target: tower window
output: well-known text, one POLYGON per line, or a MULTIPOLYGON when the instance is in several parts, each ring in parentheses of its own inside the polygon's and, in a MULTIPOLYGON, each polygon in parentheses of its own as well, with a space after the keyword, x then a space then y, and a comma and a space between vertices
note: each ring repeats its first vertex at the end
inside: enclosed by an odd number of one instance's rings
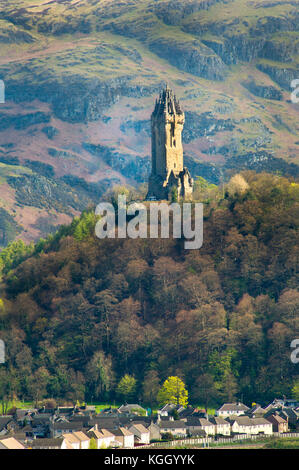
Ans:
POLYGON ((176 145, 176 141, 177 140, 173 139, 173 144, 174 148, 176 145))

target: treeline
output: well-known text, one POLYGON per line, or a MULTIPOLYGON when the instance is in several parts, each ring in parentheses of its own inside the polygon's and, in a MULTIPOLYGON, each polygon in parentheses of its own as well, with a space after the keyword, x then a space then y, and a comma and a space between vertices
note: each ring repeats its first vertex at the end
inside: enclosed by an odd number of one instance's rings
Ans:
POLYGON ((140 400, 153 406, 161 385, 168 376, 176 376, 183 380, 188 390, 190 403, 212 405, 238 398, 248 402, 265 402, 277 396, 290 395, 298 379, 298 366, 290 361, 290 342, 299 335, 298 257, 299 184, 275 175, 245 172, 233 177, 224 188, 207 184, 201 179, 196 182, 195 197, 205 203, 204 222, 204 244, 200 250, 185 250, 182 239, 97 239, 94 235, 95 215, 91 212, 86 212, 55 234, 31 247, 26 247, 20 242, 10 245, 0 256, 3 274, 2 299, 0 306, 0 336, 6 343, 7 362, 0 367, 0 399, 18 398, 36 401, 53 397, 62 401, 117 400, 121 379, 126 375, 135 379, 131 400, 140 400))

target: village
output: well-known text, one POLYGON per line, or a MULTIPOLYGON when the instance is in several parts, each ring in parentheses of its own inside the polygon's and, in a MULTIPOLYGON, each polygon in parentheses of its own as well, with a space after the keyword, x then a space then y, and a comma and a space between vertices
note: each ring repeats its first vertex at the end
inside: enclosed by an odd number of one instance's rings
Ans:
POLYGON ((224 443, 226 439, 254 439, 258 437, 268 437, 275 436, 282 437, 299 436, 299 401, 284 399, 276 399, 265 407, 256 404, 250 408, 242 403, 226 403, 216 410, 214 415, 209 415, 203 410, 190 406, 184 407, 173 404, 167 404, 160 408, 157 413, 148 415, 148 410, 137 404, 127 404, 119 407, 103 409, 100 413, 96 413, 95 406, 80 406, 32 409, 16 409, 13 413, 0 416, 0 449, 112 449, 123 448, 127 449, 151 447, 158 443, 169 443, 173 445, 179 440, 183 442, 192 439, 199 443, 216 442, 220 440, 224 443))

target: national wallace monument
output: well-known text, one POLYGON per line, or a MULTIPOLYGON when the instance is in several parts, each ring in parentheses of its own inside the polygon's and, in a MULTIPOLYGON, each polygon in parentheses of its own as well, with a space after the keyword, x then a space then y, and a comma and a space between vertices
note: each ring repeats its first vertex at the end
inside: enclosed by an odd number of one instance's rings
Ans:
POLYGON ((149 186, 147 199, 168 200, 175 190, 177 200, 192 200, 193 180, 187 168, 183 166, 183 156, 182 133, 185 117, 178 101, 172 91, 166 85, 165 89, 160 92, 159 99, 156 101, 154 110, 151 116, 152 154, 152 171, 149 180, 149 186))

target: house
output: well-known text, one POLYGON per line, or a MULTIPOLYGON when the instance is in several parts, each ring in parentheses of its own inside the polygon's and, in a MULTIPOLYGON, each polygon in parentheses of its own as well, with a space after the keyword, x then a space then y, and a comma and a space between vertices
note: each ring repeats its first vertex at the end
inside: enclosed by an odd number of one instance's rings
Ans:
POLYGON ((198 413, 198 410, 197 410, 193 407, 189 405, 185 408, 181 407, 178 411, 178 416, 180 420, 186 421, 187 418, 193 416, 198 413))
POLYGON ((115 435, 115 440, 120 443, 122 447, 127 448, 134 448, 134 434, 126 428, 120 427, 117 430, 113 431, 114 437, 115 435))
POLYGON ((257 417, 262 417, 265 415, 266 411, 265 409, 260 406, 262 405, 257 404, 253 406, 246 412, 246 416, 247 415, 252 418, 257 417))
POLYGON ((152 421, 152 418, 146 416, 130 415, 120 415, 118 418, 118 422, 120 426, 129 428, 132 424, 139 423, 148 428, 152 421))
POLYGON ((269 414, 266 419, 273 425, 273 431, 276 432, 280 433, 284 433, 288 432, 288 421, 282 417, 277 413, 273 414, 269 414))
POLYGON ((10 416, 4 415, 6 416, 0 416, 0 437, 6 435, 6 434, 17 426, 12 417, 10 416))
POLYGON ((118 408, 118 412, 120 413, 131 414, 136 414, 146 416, 147 414, 146 410, 139 405, 137 404, 126 404, 128 405, 123 405, 118 408))
POLYGON ((44 405, 42 408, 38 409, 38 414, 45 414, 54 416, 56 413, 56 409, 54 408, 46 408, 44 405))
POLYGON ((155 440, 160 440, 161 438, 161 430, 159 426, 152 421, 149 426, 147 426, 148 431, 149 429, 150 435, 150 441, 155 440))
POLYGON ((295 408, 299 406, 299 402, 297 400, 293 399, 279 398, 281 399, 274 399, 273 402, 268 405, 266 409, 275 408, 282 408, 286 407, 295 408))
POLYGON ((202 425, 198 417, 190 417, 186 419, 185 423, 187 428, 187 432, 188 436, 192 435, 193 436, 197 436, 202 435, 206 436, 206 434, 205 430, 202 429, 202 425))
POLYGON ((72 449, 76 449, 79 450, 80 448, 80 440, 72 433, 66 433, 62 435, 62 438, 64 438, 68 444, 72 449))
POLYGON ((33 416, 37 413, 37 409, 16 409, 14 416, 15 421, 20 425, 25 425, 31 422, 33 416))
POLYGON ((163 417, 168 417, 172 412, 175 408, 175 405, 173 404, 165 404, 162 408, 157 411, 158 418, 163 417))
POLYGON ((256 418, 252 418, 253 429, 253 433, 251 434, 257 434, 272 435, 273 433, 273 426, 271 422, 263 417, 254 417, 256 418))
MULTIPOLYGON (((88 428, 91 428, 97 426, 98 429, 103 428, 111 430, 116 429, 121 425, 119 418, 117 418, 109 416, 104 416, 102 417, 101 415, 93 418, 88 421, 88 428)), ((126 422, 129 422, 129 419, 127 417, 126 422)))
POLYGON ((215 426, 215 434, 220 435, 229 436, 231 432, 230 425, 230 423, 223 418, 219 416, 214 416, 216 417, 212 417, 208 420, 215 426))
MULTIPOLYGON (((204 430, 207 436, 216 434, 216 426, 212 422, 205 418, 198 418, 198 420, 200 427, 199 429, 204 430)), ((188 421, 187 422, 188 424, 188 421)))
POLYGON ((37 438, 41 438, 46 437, 49 435, 50 426, 53 421, 53 417, 51 414, 43 413, 38 413, 33 416, 31 421, 29 425, 32 429, 32 436, 37 438))
POLYGON ((53 438, 55 439, 47 438, 38 438, 33 440, 28 444, 27 448, 34 449, 71 449, 73 448, 64 437, 60 437, 62 438, 53 438))
POLYGON ((103 441, 104 444, 106 448, 110 447, 111 446, 115 443, 115 435, 110 431, 106 429, 102 428, 103 429, 100 429, 101 434, 104 436, 103 441))
POLYGON ((230 418, 231 424, 231 433, 239 434, 258 435, 256 434, 273 435, 273 430, 272 423, 267 420, 268 419, 262 418, 251 418, 248 416, 239 416, 230 418))
POLYGON ((279 415, 287 421, 288 421, 289 425, 291 428, 296 430, 299 426, 299 409, 297 412, 295 409, 291 408, 283 408, 279 413, 279 415))
POLYGON ((72 406, 70 407, 63 407, 58 406, 56 410, 57 415, 59 415, 70 416, 74 414, 76 410, 76 408, 72 406))
POLYGON ((165 404, 162 408, 157 411, 158 419, 158 420, 162 417, 168 417, 172 416, 173 412, 176 410, 178 414, 182 412, 182 411, 186 409, 180 405, 176 405, 172 403, 168 404, 165 404))
POLYGON ((129 429, 134 435, 136 441, 141 444, 149 444, 150 442, 150 432, 143 424, 139 423, 133 423, 129 429))
POLYGON ((73 435, 79 440, 80 444, 80 449, 87 449, 89 448, 90 438, 82 431, 77 431, 73 432, 73 435))
POLYGON ((186 422, 178 420, 170 420, 166 421, 162 420, 163 421, 159 421, 159 425, 161 434, 170 433, 174 436, 177 437, 185 437, 187 434, 187 426, 186 422))
POLYGON ((107 448, 107 446, 105 441, 105 437, 98 429, 94 429, 89 431, 88 430, 87 434, 90 439, 94 439, 96 441, 97 449, 102 449, 107 448))
POLYGON ((220 416, 225 418, 227 417, 244 415, 249 409, 247 406, 242 403, 238 402, 239 403, 233 403, 223 404, 216 412, 216 416, 220 416))
POLYGON ((20 431, 14 432, 16 431, 13 431, 2 437, 5 438, 5 439, 13 437, 14 438, 23 444, 26 440, 26 434, 24 432, 20 431))
POLYGON ((82 430, 84 426, 82 421, 73 421, 71 422, 57 422, 51 423, 50 428, 50 436, 53 438, 57 437, 61 437, 64 433, 70 433, 82 430))
POLYGON ((73 423, 74 422, 78 422, 82 423, 84 427, 88 427, 88 424, 91 419, 93 419, 93 418, 92 414, 88 414, 78 413, 67 418, 64 416, 62 416, 56 419, 55 422, 69 422, 73 423))
POLYGON ((18 440, 13 437, 8 438, 0 439, 0 449, 11 449, 9 450, 16 449, 25 449, 25 446, 18 441, 18 440))

